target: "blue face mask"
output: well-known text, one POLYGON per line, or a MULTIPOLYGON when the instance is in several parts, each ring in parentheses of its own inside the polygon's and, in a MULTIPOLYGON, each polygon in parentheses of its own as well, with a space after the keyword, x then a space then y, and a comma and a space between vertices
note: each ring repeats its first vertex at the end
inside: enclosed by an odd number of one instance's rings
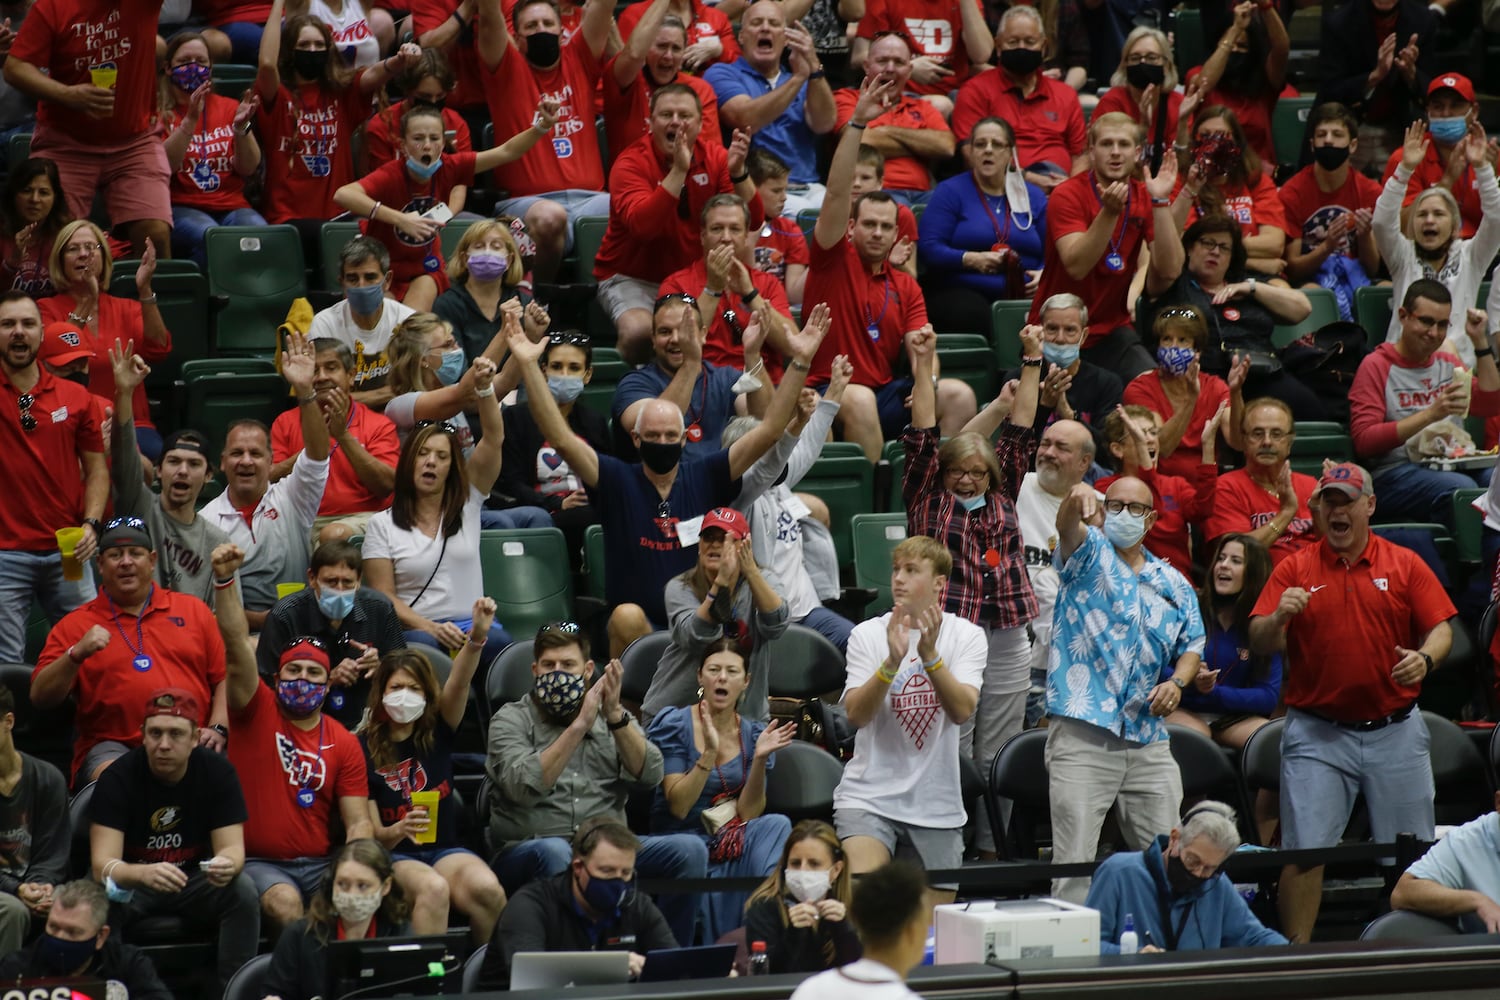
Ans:
POLYGON ((66 940, 44 932, 36 944, 36 956, 40 963, 50 971, 59 974, 70 974, 77 970, 92 958, 97 950, 96 938, 92 937, 79 941, 66 940))
POLYGON ((1195 358, 1195 352, 1192 348, 1180 347, 1159 347, 1156 353, 1157 361, 1160 367, 1165 373, 1173 375, 1184 375, 1195 358))
POLYGON ((966 498, 955 496, 955 500, 968 512, 973 512, 983 508, 986 503, 986 497, 983 493, 975 496, 966 498))
POLYGON ((425 164, 409 156, 406 160, 407 169, 414 175, 423 180, 429 180, 442 166, 442 156, 437 157, 429 164, 425 164))
POLYGON ((611 916, 617 916, 625 902, 631 889, 631 884, 624 879, 616 878, 605 879, 590 875, 588 885, 582 889, 582 895, 591 908, 599 913, 611 916))
POLYGON ((356 590, 336 590, 325 587, 320 589, 317 598, 319 609, 324 616, 331 621, 342 621, 351 613, 354 605, 356 590))
POLYGON ((1150 514, 1135 518, 1126 509, 1116 513, 1106 513, 1103 532, 1108 540, 1119 549, 1127 549, 1137 544, 1145 535, 1147 530, 1146 519, 1150 514))
POLYGON ((1430 118, 1428 124, 1430 134, 1435 141, 1447 145, 1454 145, 1461 141, 1468 131, 1468 122, 1466 117, 1430 118))
POLYGON ((442 361, 436 373, 439 380, 445 386, 454 384, 462 378, 465 367, 465 356, 462 348, 454 348, 454 349, 442 352, 442 361))
POLYGON ((1070 368, 1078 359, 1080 352, 1080 346, 1076 344, 1067 345, 1048 342, 1044 341, 1042 347, 1043 356, 1046 361, 1060 368, 1070 368))
POLYGON ((567 404, 572 402, 580 396, 585 386, 584 380, 580 377, 562 376, 548 376, 547 380, 549 389, 555 401, 560 404, 567 404))
POLYGON ((352 312, 358 315, 367 316, 374 315, 381 307, 384 297, 384 284, 366 286, 345 288, 345 296, 352 312))

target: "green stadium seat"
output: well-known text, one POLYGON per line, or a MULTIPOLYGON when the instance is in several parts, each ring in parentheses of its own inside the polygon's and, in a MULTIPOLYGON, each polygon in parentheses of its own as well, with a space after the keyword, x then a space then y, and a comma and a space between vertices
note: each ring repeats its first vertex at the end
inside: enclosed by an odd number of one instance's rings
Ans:
POLYGON ((445 263, 452 260, 457 251, 457 245, 469 228, 477 220, 463 219, 454 219, 444 225, 441 231, 441 246, 445 263))
POLYGON ((1002 373, 1018 368, 1021 363, 1021 346, 1018 333, 1024 327, 1031 304, 1029 300, 997 300, 992 306, 991 342, 995 353, 998 369, 1002 373))
POLYGON ((183 425, 199 431, 206 436, 215 454, 222 447, 229 425, 242 418, 255 418, 270 426, 290 402, 286 384, 273 369, 269 372, 196 374, 185 380, 185 391, 182 417, 183 425))
POLYGON ((573 613, 571 569, 564 534, 556 528, 487 530, 481 532, 480 553, 485 593, 497 602, 497 619, 513 637, 531 636, 546 622, 572 619, 573 613))
POLYGON ((894 440, 885 442, 882 451, 881 461, 888 466, 890 479, 884 505, 885 511, 904 512, 904 504, 902 496, 902 481, 904 473, 905 449, 902 441, 894 440))
MULTIPOLYGON (((182 378, 182 365, 208 358, 212 351, 210 332, 212 327, 208 280, 193 266, 190 270, 168 273, 159 268, 151 284, 163 321, 172 335, 172 350, 169 357, 153 363, 145 384, 149 400, 161 404, 153 411, 158 426, 170 429, 178 425, 182 400, 176 386, 182 378)), ((134 267, 122 273, 118 262, 110 283, 110 293, 123 298, 136 299, 138 295, 134 280, 134 267)), ((175 263, 162 260, 159 264, 175 263)))
POLYGON ((340 282, 341 270, 339 262, 340 252, 347 242, 360 234, 360 227, 358 221, 326 221, 320 229, 320 284, 322 289, 331 292, 340 292, 342 287, 340 282))
POLYGON ((865 608, 866 618, 883 614, 892 607, 892 599, 890 590, 891 552, 907 535, 905 513, 856 514, 851 520, 855 587, 875 589, 878 597, 865 608))
POLYGON ((239 101, 243 96, 245 91, 254 85, 258 67, 252 64, 217 63, 210 69, 213 93, 239 101))
POLYGON ((308 295, 300 234, 292 225, 257 227, 217 226, 208 230, 205 239, 210 294, 223 301, 216 319, 215 349, 218 354, 272 355, 276 347, 276 331, 296 298, 308 295))
MULTIPOLYGON (((594 282, 593 271, 597 254, 601 246, 608 224, 608 217, 585 216, 578 219, 574 228, 574 252, 577 256, 576 283, 593 286, 594 282)), ((616 339, 616 332, 612 321, 595 297, 591 295, 586 310, 586 329, 596 344, 613 344, 616 339)))
POLYGON ((1300 323, 1293 325, 1279 325, 1274 328, 1272 339, 1274 347, 1281 348, 1302 336, 1326 325, 1340 320, 1336 298, 1330 290, 1321 288, 1302 288, 1302 292, 1307 295, 1312 305, 1312 310, 1309 316, 1300 323))
POLYGON ((1279 164, 1294 164, 1299 161, 1307 120, 1315 100, 1313 96, 1280 97, 1276 102, 1272 117, 1272 141, 1279 164))
POLYGON ((818 459, 798 485, 798 491, 818 496, 826 503, 830 511, 831 529, 840 566, 850 565, 853 556, 850 526, 853 515, 873 512, 873 464, 862 456, 826 455, 818 459))
POLYGON ((1355 290, 1355 312, 1358 322, 1366 331, 1368 344, 1372 348, 1385 341, 1393 312, 1392 298, 1393 292, 1391 286, 1368 286, 1355 290))
POLYGON ((184 360, 181 364, 180 373, 183 380, 212 375, 255 374, 276 373, 275 364, 271 359, 250 357, 224 357, 184 360))
POLYGON ((1326 457, 1335 461, 1353 461, 1352 439, 1346 434, 1304 434, 1299 432, 1294 440, 1289 460, 1293 471, 1319 477, 1322 472, 1322 462, 1326 457))
POLYGON ((960 379, 973 388, 979 407, 993 399, 998 389, 999 375, 996 355, 987 337, 979 334, 955 334, 938 334, 937 354, 942 377, 960 379))
POLYGON ((1483 560, 1483 515, 1471 504, 1486 492, 1485 488, 1475 487, 1456 490, 1452 497, 1454 531, 1458 558, 1461 563, 1478 566, 1483 560))
POLYGON ((595 347, 592 353, 592 375, 578 402, 608 420, 611 418, 612 399, 619 381, 632 369, 612 347, 595 347))
POLYGON ((1347 430, 1345 425, 1337 421, 1297 421, 1294 425, 1294 430, 1297 435, 1320 436, 1345 434, 1347 430))
POLYGON ((602 525, 595 524, 587 527, 585 532, 583 568, 589 595, 603 602, 606 597, 605 560, 605 550, 602 525))
POLYGON ((1174 46, 1174 60, 1179 73, 1185 78, 1189 69, 1201 65, 1205 56, 1201 13, 1200 9, 1184 6, 1177 6, 1172 27, 1174 46))
POLYGON ((8 141, 7 150, 8 168, 13 170, 30 157, 32 133, 18 133, 11 136, 8 141))

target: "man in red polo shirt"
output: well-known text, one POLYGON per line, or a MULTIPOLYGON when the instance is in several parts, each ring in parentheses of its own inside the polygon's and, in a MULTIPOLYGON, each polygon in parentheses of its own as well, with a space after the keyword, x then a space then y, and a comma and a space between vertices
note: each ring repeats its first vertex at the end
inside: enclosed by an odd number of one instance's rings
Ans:
POLYGON ((620 152, 648 131, 650 97, 657 88, 673 83, 689 86, 698 94, 702 113, 702 133, 705 140, 722 145, 715 91, 705 80, 682 71, 687 43, 686 27, 680 19, 669 13, 670 0, 652 0, 626 10, 645 9, 623 49, 606 63, 602 77, 603 113, 605 122, 607 151, 611 165, 620 152))
MULTIPOLYGON (((853 384, 848 387, 837 420, 845 440, 858 442, 871 461, 878 461, 885 440, 895 438, 909 418, 910 377, 897 378, 893 370, 909 337, 928 326, 924 297, 915 279, 887 262, 897 234, 897 203, 881 190, 864 194, 850 208, 850 190, 861 137, 868 124, 898 92, 893 81, 867 77, 830 165, 826 195, 811 245, 804 311, 825 302, 831 314, 830 332, 815 357, 809 379, 822 386, 828 383, 833 357, 845 354, 854 366, 853 384)), ((941 379, 937 386, 938 420, 944 435, 956 434, 977 411, 973 391, 961 380, 941 379)))
MULTIPOLYGON (((1483 215, 1473 169, 1463 153, 1463 140, 1479 111, 1473 85, 1467 77, 1456 73, 1445 73, 1433 78, 1428 88, 1425 109, 1430 141, 1424 159, 1411 176, 1403 203, 1403 216, 1418 194, 1434 186, 1447 187, 1459 204, 1462 226, 1461 237, 1472 238, 1483 215)), ((1381 184, 1390 179, 1402 159, 1403 151, 1399 147, 1388 158, 1381 184)))
MULTIPOLYGON (((315 370, 313 388, 333 442, 327 481, 313 529, 318 543, 345 539, 362 533, 370 515, 389 506, 401 444, 393 421, 351 398, 355 363, 351 350, 339 340, 323 339, 313 341, 315 370)), ((270 481, 275 482, 290 473, 304 447, 300 407, 282 412, 273 423, 271 434, 273 468, 270 481)))
POLYGON ((537 248, 532 271, 537 281, 551 281, 562 258, 573 245, 573 224, 580 216, 602 216, 608 213, 608 198, 594 117, 594 98, 612 25, 613 0, 587 0, 578 32, 565 43, 562 39, 562 20, 555 0, 524 0, 513 9, 514 33, 502 12, 500 0, 483 0, 476 28, 487 100, 496 136, 516 135, 531 124, 538 99, 546 92, 561 104, 550 142, 539 142, 526 155, 495 170, 496 183, 509 195, 498 203, 496 213, 521 217, 537 248))
POLYGON ((12 291, 0 295, 0 448, 4 455, 10 495, 0 510, 0 662, 24 662, 26 625, 33 601, 39 602, 53 623, 88 600, 93 590, 86 562, 96 550, 98 527, 110 490, 100 425, 88 389, 48 372, 38 360, 44 333, 37 305, 25 293, 12 291), (82 534, 75 552, 84 569, 78 581, 65 580, 55 530, 80 526, 82 534))
POLYGON ((1242 420, 1242 437, 1245 444, 1245 467, 1219 475, 1214 506, 1202 530, 1209 547, 1217 538, 1230 533, 1247 534, 1267 548, 1275 565, 1318 540, 1307 504, 1318 484, 1314 477, 1292 471, 1288 460, 1295 438, 1294 411, 1282 400, 1266 396, 1247 403, 1242 420))
POLYGON ((662 280, 700 256, 699 224, 706 201, 718 194, 734 192, 748 204, 754 227, 764 220, 758 196, 745 165, 750 133, 737 129, 728 150, 702 136, 701 108, 695 91, 686 85, 668 84, 652 93, 649 132, 620 153, 611 172, 610 220, 595 260, 593 276, 599 283, 598 302, 616 325, 619 352, 630 363, 642 363, 650 357, 654 303, 662 280))
POLYGON ((858 34, 851 47, 851 61, 856 68, 864 63, 877 35, 883 32, 896 32, 910 41, 913 47, 911 92, 921 95, 947 118, 953 113, 953 104, 948 96, 972 78, 974 66, 985 67, 994 53, 994 39, 989 30, 978 0, 869 0, 865 7, 865 16, 859 19, 858 34))
POLYGON ((1145 267, 1145 295, 1160 296, 1175 282, 1185 261, 1180 232, 1171 212, 1170 198, 1178 172, 1175 157, 1165 157, 1159 174, 1146 173, 1144 182, 1133 178, 1141 146, 1141 127, 1127 115, 1113 111, 1093 120, 1090 126, 1089 170, 1060 184, 1048 201, 1048 235, 1043 270, 1027 322, 1038 323, 1040 305, 1059 292, 1075 292, 1087 306, 1089 321, 1082 352, 1085 360, 1117 373, 1125 383, 1156 366, 1155 358, 1141 345, 1126 304, 1135 271, 1145 267))
MULTIPOLYGON (((1314 515, 1324 539, 1279 563, 1252 610, 1250 640, 1253 653, 1286 652, 1283 696, 1288 709, 1281 745, 1281 801, 1282 847, 1293 851, 1336 846, 1345 828, 1358 793, 1364 793, 1374 841, 1389 844, 1403 831, 1429 842, 1434 836, 1434 788, 1427 728, 1415 706, 1423 680, 1448 654, 1453 636, 1447 621, 1457 613, 1437 579, 1419 555, 1369 532, 1375 501, 1370 473, 1351 462, 1330 467, 1319 481, 1314 515)), ((1278 906, 1283 933, 1294 943, 1308 942, 1320 907, 1323 867, 1287 866, 1280 877, 1278 906)))
POLYGON ((978 74, 959 91, 952 118, 953 129, 961 143, 966 143, 975 124, 986 116, 999 116, 1012 125, 1016 141, 1015 158, 1025 171, 1025 177, 1047 191, 1088 167, 1086 130, 1077 91, 1063 82, 1046 76, 1041 70, 1047 38, 1041 18, 1033 6, 1011 6, 1002 17, 995 37, 1000 59, 1000 70, 978 74))
POLYGON ((71 694, 77 702, 75 747, 70 772, 77 788, 86 785, 116 759, 141 742, 140 707, 159 687, 182 687, 210 707, 208 725, 199 730, 199 743, 221 752, 226 742, 228 716, 224 696, 224 647, 211 611, 200 599, 155 585, 157 552, 143 520, 125 516, 110 521, 99 542, 99 569, 102 585, 98 597, 63 618, 49 634, 32 676, 30 700, 38 709, 56 706, 71 694))
MULTIPOLYGON (((866 77, 889 81, 894 84, 897 95, 860 135, 861 144, 877 149, 884 157, 884 187, 908 206, 925 204, 932 190, 931 165, 951 158, 956 148, 955 139, 941 113, 928 101, 904 94, 912 75, 912 50, 903 36, 891 33, 872 42, 864 65, 866 77)), ((851 87, 835 92, 837 115, 835 129, 846 130, 860 91, 851 87)))

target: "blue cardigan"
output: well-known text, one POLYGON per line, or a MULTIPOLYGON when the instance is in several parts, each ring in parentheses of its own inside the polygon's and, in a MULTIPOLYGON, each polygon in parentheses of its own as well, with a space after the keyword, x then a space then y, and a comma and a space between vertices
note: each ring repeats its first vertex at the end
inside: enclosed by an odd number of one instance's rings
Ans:
MULTIPOLYGON (((919 254, 926 272, 924 282, 936 287, 959 285, 992 299, 1007 297, 1006 279, 1003 274, 985 274, 964 270, 961 263, 964 252, 989 251, 996 242, 995 225, 970 172, 966 171, 936 185, 919 222, 919 254)), ((1027 182, 1032 217, 1026 229, 1020 228, 1025 219, 1010 218, 1005 241, 1020 256, 1023 269, 1036 270, 1042 268, 1046 233, 1046 194, 1038 187, 1027 182)), ((1003 201, 996 216, 1004 233, 1009 204, 1003 201)))
POLYGON ((1220 873, 1184 896, 1172 898, 1165 878, 1164 853, 1169 837, 1162 835, 1144 852, 1116 853, 1104 861, 1095 872, 1085 905, 1100 912, 1101 954, 1119 954, 1118 941, 1127 913, 1132 914, 1141 947, 1150 944, 1167 950, 1167 937, 1161 925, 1160 900, 1170 899, 1169 915, 1174 928, 1182 924, 1177 951, 1288 944, 1286 937, 1260 924, 1227 877, 1220 873))

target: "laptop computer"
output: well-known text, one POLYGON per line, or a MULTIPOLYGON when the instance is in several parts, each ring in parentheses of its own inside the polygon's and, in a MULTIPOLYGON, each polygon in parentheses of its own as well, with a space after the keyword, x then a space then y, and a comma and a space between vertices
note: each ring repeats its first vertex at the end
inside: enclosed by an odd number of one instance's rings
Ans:
POLYGON ((655 950, 647 953, 644 967, 639 978, 639 982, 661 982, 691 979, 714 979, 727 977, 736 957, 737 947, 732 944, 715 945, 655 950))
POLYGON ((517 952, 511 961, 510 990, 553 988, 592 985, 619 985, 629 981, 629 953, 625 951, 582 951, 578 952, 517 952))

